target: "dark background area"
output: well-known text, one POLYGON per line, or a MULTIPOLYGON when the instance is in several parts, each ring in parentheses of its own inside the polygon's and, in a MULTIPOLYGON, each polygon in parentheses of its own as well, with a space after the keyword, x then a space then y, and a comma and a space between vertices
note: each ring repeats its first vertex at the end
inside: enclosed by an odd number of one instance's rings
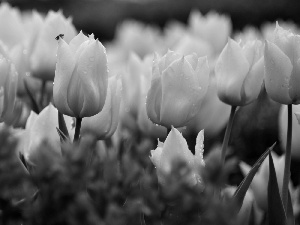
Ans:
POLYGON ((46 12, 50 9, 55 10, 62 9, 65 15, 73 17, 73 21, 78 30, 83 30, 89 33, 93 33, 101 40, 111 40, 114 36, 115 29, 118 24, 127 19, 134 19, 149 23, 158 25, 162 28, 168 21, 176 19, 183 22, 187 21, 191 9, 197 8, 204 14, 212 10, 229 15, 232 20, 234 30, 239 30, 248 25, 253 25, 258 27, 263 23, 267 21, 275 21, 279 19, 293 21, 298 24, 300 23, 300 1, 296 0, 137 0, 133 1, 123 0, 38 0, 10 0, 10 4, 24 10, 36 9, 41 12, 46 12))

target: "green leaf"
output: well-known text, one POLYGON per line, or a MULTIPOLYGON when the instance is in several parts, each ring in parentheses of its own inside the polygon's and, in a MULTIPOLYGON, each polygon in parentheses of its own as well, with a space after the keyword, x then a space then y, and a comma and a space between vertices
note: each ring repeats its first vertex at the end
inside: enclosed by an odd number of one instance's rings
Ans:
POLYGON ((66 137, 69 139, 70 139, 69 134, 65 121, 64 117, 62 113, 58 111, 58 119, 59 129, 64 135, 66 137))
POLYGON ((60 129, 56 127, 58 134, 59 134, 61 143, 64 142, 65 142, 69 140, 71 140, 66 136, 65 135, 60 129))
POLYGON ((282 200, 280 194, 277 181, 276 172, 274 166, 272 155, 269 152, 269 171, 268 194, 268 212, 269 224, 272 225, 287 225, 287 219, 282 200))
POLYGON ((255 175, 260 167, 262 163, 269 153, 270 152, 272 151, 276 143, 276 141, 274 144, 263 153, 253 166, 252 168, 244 179, 238 187, 234 194, 233 199, 236 204, 237 210, 238 213, 240 209, 241 208, 247 191, 255 175))

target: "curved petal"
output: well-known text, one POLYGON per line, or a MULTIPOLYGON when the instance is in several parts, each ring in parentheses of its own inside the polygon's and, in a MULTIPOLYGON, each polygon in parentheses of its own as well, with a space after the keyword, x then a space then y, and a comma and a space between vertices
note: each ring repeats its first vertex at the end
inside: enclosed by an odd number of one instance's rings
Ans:
POLYGON ((290 59, 274 44, 266 40, 264 59, 265 59, 265 84, 266 90, 270 98, 274 99, 273 100, 283 104, 291 104, 292 100, 289 95, 289 90, 290 86, 289 84, 290 78, 293 68, 290 59))
POLYGON ((179 131, 173 127, 172 128, 166 139, 164 143, 163 150, 161 154, 161 159, 159 164, 159 168, 166 172, 170 172, 172 164, 175 160, 181 160, 185 162, 190 166, 193 166, 193 160, 194 156, 188 148, 187 142, 179 131))
POLYGON ((80 45, 84 42, 88 40, 88 37, 81 32, 83 31, 80 31, 70 42, 69 44, 70 48, 74 54, 75 54, 80 45))
POLYGON ((160 124, 160 115, 162 96, 162 89, 161 78, 160 77, 153 79, 151 82, 151 86, 149 90, 147 95, 146 104, 147 114, 149 118, 153 123, 160 124))
POLYGON ((67 94, 68 87, 75 67, 75 60, 72 52, 69 46, 68 45, 64 40, 60 38, 59 43, 57 55, 57 62, 56 66, 54 82, 53 91, 53 98, 54 104, 58 109, 61 113, 71 116, 75 116, 71 109, 70 109, 68 105, 67 94))
POLYGON ((185 126, 188 121, 198 112, 200 108, 202 95, 201 94, 201 88, 198 84, 198 80, 192 67, 184 58, 175 61, 163 72, 162 79, 162 99, 160 113, 160 124, 169 127, 172 125, 175 127, 180 127, 185 126))
POLYGON ((92 40, 82 52, 79 56, 77 64, 74 72, 71 78, 71 81, 68 88, 68 102, 69 106, 76 116, 81 118, 95 115, 101 111, 104 105, 106 97, 107 89, 108 75, 107 60, 106 56, 105 49, 101 43, 97 39, 96 41, 92 40))
POLYGON ((291 46, 293 54, 291 59, 293 67, 293 70, 290 78, 289 85, 290 86, 289 93, 290 96, 293 101, 294 104, 299 104, 300 102, 300 57, 300 36, 298 35, 294 35, 291 42, 291 46))
POLYGON ((245 78, 249 70, 250 65, 249 65, 248 61, 245 57, 240 46, 233 39, 229 39, 227 44, 221 53, 216 63, 215 70, 215 74, 217 79, 218 93, 219 98, 224 102, 230 105, 241 105, 241 89, 245 78))
POLYGON ((29 130, 29 134, 30 142, 29 146, 25 155, 31 163, 36 164, 43 162, 39 162, 40 155, 42 154, 43 149, 41 145, 44 141, 46 141, 53 146, 52 150, 54 151, 53 154, 57 155, 61 155, 60 148, 60 141, 59 136, 57 132, 56 127, 58 127, 58 115, 57 110, 53 107, 50 103, 46 108, 44 108, 36 118, 33 123, 29 130))
POLYGON ((256 63, 252 66, 249 72, 244 81, 241 91, 242 103, 243 101, 245 106, 246 105, 257 99, 262 89, 262 87, 264 79, 264 57, 260 57, 262 58, 256 63))
POLYGON ((107 138, 111 136, 115 131, 117 127, 119 118, 119 112, 121 96, 121 82, 115 78, 111 78, 109 84, 105 104, 101 112, 91 117, 84 118, 82 122, 81 133, 86 133, 90 132, 96 136, 98 140, 107 138))

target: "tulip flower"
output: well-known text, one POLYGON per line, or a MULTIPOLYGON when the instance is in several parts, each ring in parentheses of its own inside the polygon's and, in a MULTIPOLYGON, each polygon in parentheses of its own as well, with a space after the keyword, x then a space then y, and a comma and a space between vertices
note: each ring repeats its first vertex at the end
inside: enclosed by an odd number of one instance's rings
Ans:
POLYGON ((122 85, 120 79, 116 78, 117 77, 113 77, 109 79, 109 83, 108 88, 105 104, 101 112, 91 117, 84 118, 82 121, 81 132, 82 134, 86 133, 90 133, 95 136, 98 140, 105 139, 111 137, 117 128, 119 119, 119 113, 121 97, 121 91, 122 85))
POLYGON ((204 130, 200 131, 196 139, 195 156, 188 148, 187 142, 179 131, 173 127, 167 137, 164 143, 159 141, 158 142, 158 146, 155 150, 151 150, 151 154, 150 158, 152 162, 156 168, 159 182, 163 184, 165 183, 164 176, 168 174, 172 171, 172 167, 174 162, 180 160, 186 163, 191 170, 191 174, 188 178, 188 182, 192 185, 196 185, 197 183, 201 182, 201 178, 199 172, 201 168, 205 165, 203 158, 204 144, 203 146, 204 136, 204 130))
POLYGON ((248 42, 242 48, 238 43, 231 39, 229 39, 227 44, 221 53, 216 63, 215 70, 215 74, 217 79, 218 95, 221 101, 233 106, 241 106, 246 105, 257 99, 262 87, 264 75, 264 62, 262 54, 262 44, 260 41, 248 42))
POLYGON ((94 39, 92 34, 89 38, 81 32, 71 40, 70 44, 68 44, 61 38, 59 38, 58 43, 57 62, 54 81, 53 96, 54 104, 61 113, 74 117, 79 118, 94 116, 100 112, 104 105, 106 97, 108 81, 108 75, 107 60, 104 46, 99 41, 94 39))
POLYGON ((277 22, 276 28, 273 35, 273 41, 266 41, 265 54, 265 84, 266 90, 270 98, 279 103, 284 104, 300 104, 300 91, 299 87, 300 77, 300 69, 299 62, 300 56, 299 52, 300 48, 300 36, 293 34, 291 31, 282 29, 277 22))
POLYGON ((64 34, 64 38, 67 43, 76 35, 76 29, 72 23, 71 19, 67 19, 63 16, 61 11, 56 12, 50 11, 47 15, 44 22, 43 26, 41 26, 41 29, 36 38, 35 44, 33 47, 32 52, 30 58, 31 67, 32 71, 32 75, 44 81, 53 81, 55 68, 57 48, 57 43, 55 39, 59 34, 64 34))
POLYGON ((14 109, 16 95, 18 79, 18 74, 16 70, 14 65, 10 62, 10 60, 3 55, 2 56, 1 44, 0 47, 0 122, 6 121, 7 118, 8 120, 14 109))
POLYGON ((227 123, 229 118, 230 112, 230 106, 224 103, 218 98, 217 91, 217 86, 215 76, 211 74, 210 79, 210 84, 206 95, 201 105, 200 110, 194 118, 188 123, 187 128, 188 133, 191 131, 198 132, 204 128, 206 135, 212 137, 218 134, 223 130, 227 123))
POLYGON ((219 13, 214 12, 210 12, 204 16, 198 11, 192 11, 189 17, 188 22, 191 33, 205 41, 212 47, 215 53, 219 53, 223 48, 226 43, 227 38, 230 36, 232 28, 231 22, 229 17, 222 15, 217 14, 219 13))
POLYGON ((171 126, 178 127, 183 127, 198 113, 203 99, 207 91, 209 80, 209 69, 206 57, 202 57, 198 58, 196 54, 191 55, 184 57, 177 54, 171 51, 162 57, 156 56, 154 60, 151 86, 148 92, 146 104, 148 117, 155 123, 170 128, 171 126))
POLYGON ((25 29, 23 25, 22 20, 21 14, 19 10, 15 8, 13 8, 8 4, 5 2, 0 4, 0 31, 1 29, 0 36, 0 40, 2 41, 10 48, 17 44, 21 43, 24 40, 25 36, 25 29))
POLYGON ((146 108, 146 96, 151 84, 151 75, 152 69, 153 55, 147 55, 142 59, 133 52, 129 57, 128 64, 128 72, 123 74, 122 78, 122 82, 123 86, 122 91, 123 102, 122 107, 122 125, 132 130, 138 130, 147 136, 151 136, 157 138, 166 136, 166 128, 161 126, 156 125, 148 118, 146 108), (134 80, 136 82, 131 82, 134 80))
MULTIPOLYGON (((61 156, 60 139, 56 128, 58 128, 58 114, 57 110, 53 105, 49 104, 48 106, 41 111, 38 115, 32 111, 27 121, 25 129, 23 133, 19 147, 25 158, 27 162, 33 165, 38 166, 44 163, 43 160, 52 160, 56 158, 61 156), (45 142, 51 146, 51 148, 45 148, 41 145, 45 142), (47 150, 50 149, 54 151, 45 153, 45 149, 47 150), (48 158, 44 158, 45 154, 49 156, 48 158)), ((72 125, 73 121, 72 118, 65 116, 65 119, 68 130, 70 133, 74 133, 74 129, 72 129, 72 125)))
POLYGON ((127 21, 118 26, 116 33, 116 43, 120 50, 120 54, 124 54, 126 59, 130 53, 130 52, 134 52, 141 57, 143 57, 148 54, 152 53, 157 50, 159 50, 158 46, 159 40, 160 42, 159 35, 159 30, 152 26, 148 26, 139 22, 133 21, 127 21))
POLYGON ((25 81, 27 86, 32 93, 37 93, 40 89, 42 84, 41 80, 31 76, 30 71, 29 57, 28 56, 27 50, 22 44, 18 44, 11 49, 9 53, 11 61, 13 62, 19 75, 18 80, 18 87, 17 92, 18 96, 23 96, 27 94, 28 94, 25 87, 25 81))
MULTIPOLYGON (((300 126, 297 119, 296 115, 293 115, 292 122, 292 133, 291 152, 292 158, 300 160, 300 138, 299 140, 300 132, 300 126)), ((286 151, 285 150, 287 139, 287 112, 288 114, 287 106, 282 106, 282 107, 279 114, 279 137, 281 142, 282 150, 286 151)), ((293 111, 297 112, 298 111, 300 110, 300 105, 292 105, 293 111)))

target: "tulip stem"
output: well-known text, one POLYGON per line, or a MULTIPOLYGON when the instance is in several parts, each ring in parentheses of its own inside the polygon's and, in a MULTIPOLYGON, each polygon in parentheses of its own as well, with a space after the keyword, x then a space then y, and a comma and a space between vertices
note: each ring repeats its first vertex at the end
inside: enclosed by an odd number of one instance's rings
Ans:
POLYGON ((78 118, 80 117, 76 118, 76 122, 75 131, 74 138, 73 142, 77 142, 78 141, 80 136, 80 132, 81 126, 82 118, 78 118))
POLYGON ((223 166, 225 162, 226 152, 228 145, 230 136, 233 123, 236 110, 237 106, 231 106, 231 110, 228 123, 227 124, 227 125, 224 138, 223 140, 221 156, 221 165, 223 166))
POLYGON ((288 200, 288 187, 290 178, 290 174, 291 156, 291 151, 292 133, 292 104, 289 104, 288 107, 288 118, 287 135, 286 150, 285 157, 285 161, 284 174, 282 190, 282 198, 284 209, 287 210, 288 200))

